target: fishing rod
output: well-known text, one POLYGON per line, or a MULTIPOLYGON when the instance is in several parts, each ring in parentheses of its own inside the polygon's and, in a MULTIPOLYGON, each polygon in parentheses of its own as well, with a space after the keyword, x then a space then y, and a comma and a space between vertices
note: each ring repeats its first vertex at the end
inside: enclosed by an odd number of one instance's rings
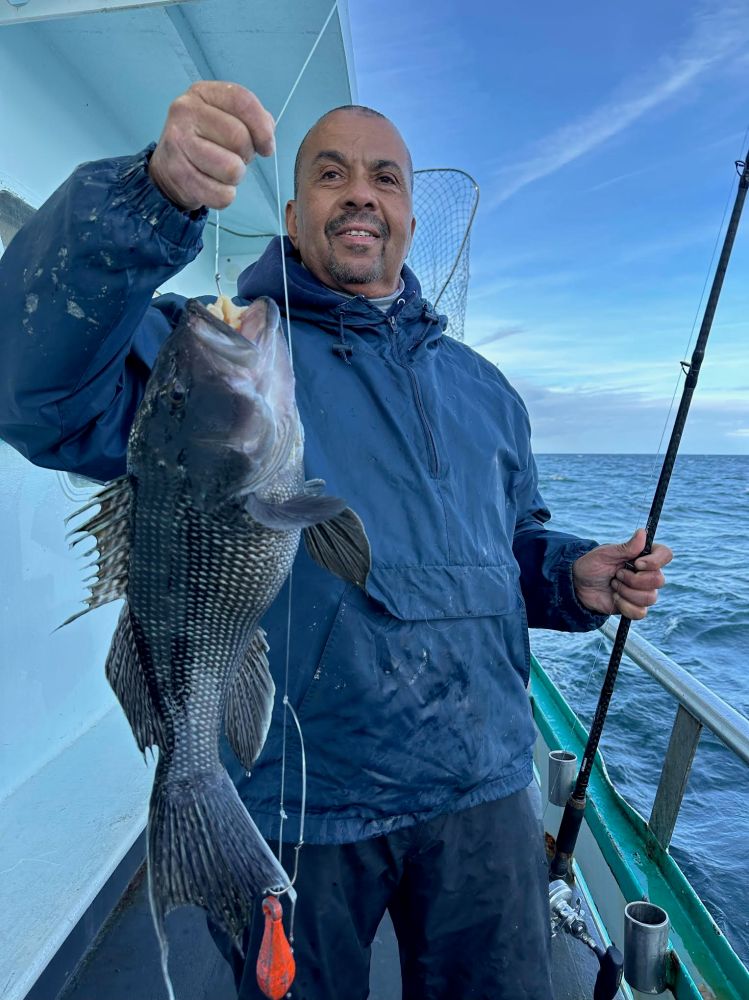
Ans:
MULTIPOLYGON (((694 351, 690 361, 681 363, 686 378, 684 388, 647 521, 645 546, 637 559, 650 553, 699 373, 749 185, 749 150, 744 161, 738 160, 735 164, 739 177, 739 185, 694 351)), ((587 790, 596 754, 612 696, 631 621, 622 614, 576 784, 565 806, 556 842, 555 853, 550 866, 550 880, 564 879, 568 876, 570 863, 584 815, 587 799, 587 790)), ((634 560, 627 564, 627 568, 634 571, 634 560)))

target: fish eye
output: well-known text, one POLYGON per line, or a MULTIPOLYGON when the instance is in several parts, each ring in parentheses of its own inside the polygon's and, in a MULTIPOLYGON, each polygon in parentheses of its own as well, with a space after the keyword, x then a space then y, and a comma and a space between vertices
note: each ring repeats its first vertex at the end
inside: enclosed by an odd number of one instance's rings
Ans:
POLYGON ((167 394, 170 400, 175 403, 178 404, 182 403, 185 399, 187 394, 185 387, 181 382, 175 381, 169 386, 167 394))

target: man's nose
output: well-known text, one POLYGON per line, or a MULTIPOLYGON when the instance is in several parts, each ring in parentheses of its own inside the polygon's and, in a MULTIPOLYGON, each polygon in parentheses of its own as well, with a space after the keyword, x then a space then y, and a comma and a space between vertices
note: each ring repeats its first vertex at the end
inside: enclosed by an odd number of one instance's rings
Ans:
POLYGON ((358 177, 360 178, 352 178, 345 191, 342 193, 344 206, 348 208, 364 208, 375 209, 378 203, 377 195, 376 191, 368 178, 358 177))

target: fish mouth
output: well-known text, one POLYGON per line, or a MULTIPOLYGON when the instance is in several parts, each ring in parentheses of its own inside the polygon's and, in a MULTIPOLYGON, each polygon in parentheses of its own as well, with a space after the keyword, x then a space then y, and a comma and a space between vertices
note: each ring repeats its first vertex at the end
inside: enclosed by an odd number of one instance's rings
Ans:
POLYGON ((210 346, 220 350, 226 343, 236 348, 258 347, 264 342, 272 338, 280 324, 280 312, 275 301, 267 297, 261 297, 244 307, 235 307, 226 296, 222 296, 208 308, 197 300, 190 300, 185 307, 190 319, 199 321, 190 324, 193 331, 210 346), (223 303, 223 316, 216 303, 223 303))
POLYGON ((210 312, 200 303, 190 303, 189 309, 199 321, 192 328, 194 333, 199 340, 212 354, 239 366, 249 366, 259 356, 259 337, 252 337, 241 329, 236 329, 210 312))
POLYGON ((243 309, 231 308, 228 312, 231 323, 227 323, 200 303, 191 301, 186 308, 190 311, 189 326, 195 338, 192 364, 195 369, 197 382, 200 369, 211 375, 216 392, 234 397, 231 422, 224 426, 207 426, 206 421, 191 440, 203 452, 223 453, 235 469, 238 463, 245 466, 244 475, 234 481, 226 496, 237 498, 260 489, 274 478, 294 457, 296 443, 299 437, 299 419, 294 396, 294 379, 277 304, 272 299, 261 297, 243 309))

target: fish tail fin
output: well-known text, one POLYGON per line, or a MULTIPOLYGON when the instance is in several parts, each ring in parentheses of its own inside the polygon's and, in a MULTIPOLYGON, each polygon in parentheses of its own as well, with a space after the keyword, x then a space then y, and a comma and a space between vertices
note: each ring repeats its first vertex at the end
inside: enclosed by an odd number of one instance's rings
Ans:
MULTIPOLYGON (((158 765, 150 806, 148 840, 148 873, 151 908, 162 957, 162 967, 168 984, 165 918, 171 910, 182 905, 200 905, 238 944, 250 918, 257 896, 289 887, 289 878, 253 822, 228 775, 223 769, 189 780, 175 780, 170 773, 170 761, 166 758, 158 765)), ((290 899, 295 897, 294 889, 288 889, 290 899)))

